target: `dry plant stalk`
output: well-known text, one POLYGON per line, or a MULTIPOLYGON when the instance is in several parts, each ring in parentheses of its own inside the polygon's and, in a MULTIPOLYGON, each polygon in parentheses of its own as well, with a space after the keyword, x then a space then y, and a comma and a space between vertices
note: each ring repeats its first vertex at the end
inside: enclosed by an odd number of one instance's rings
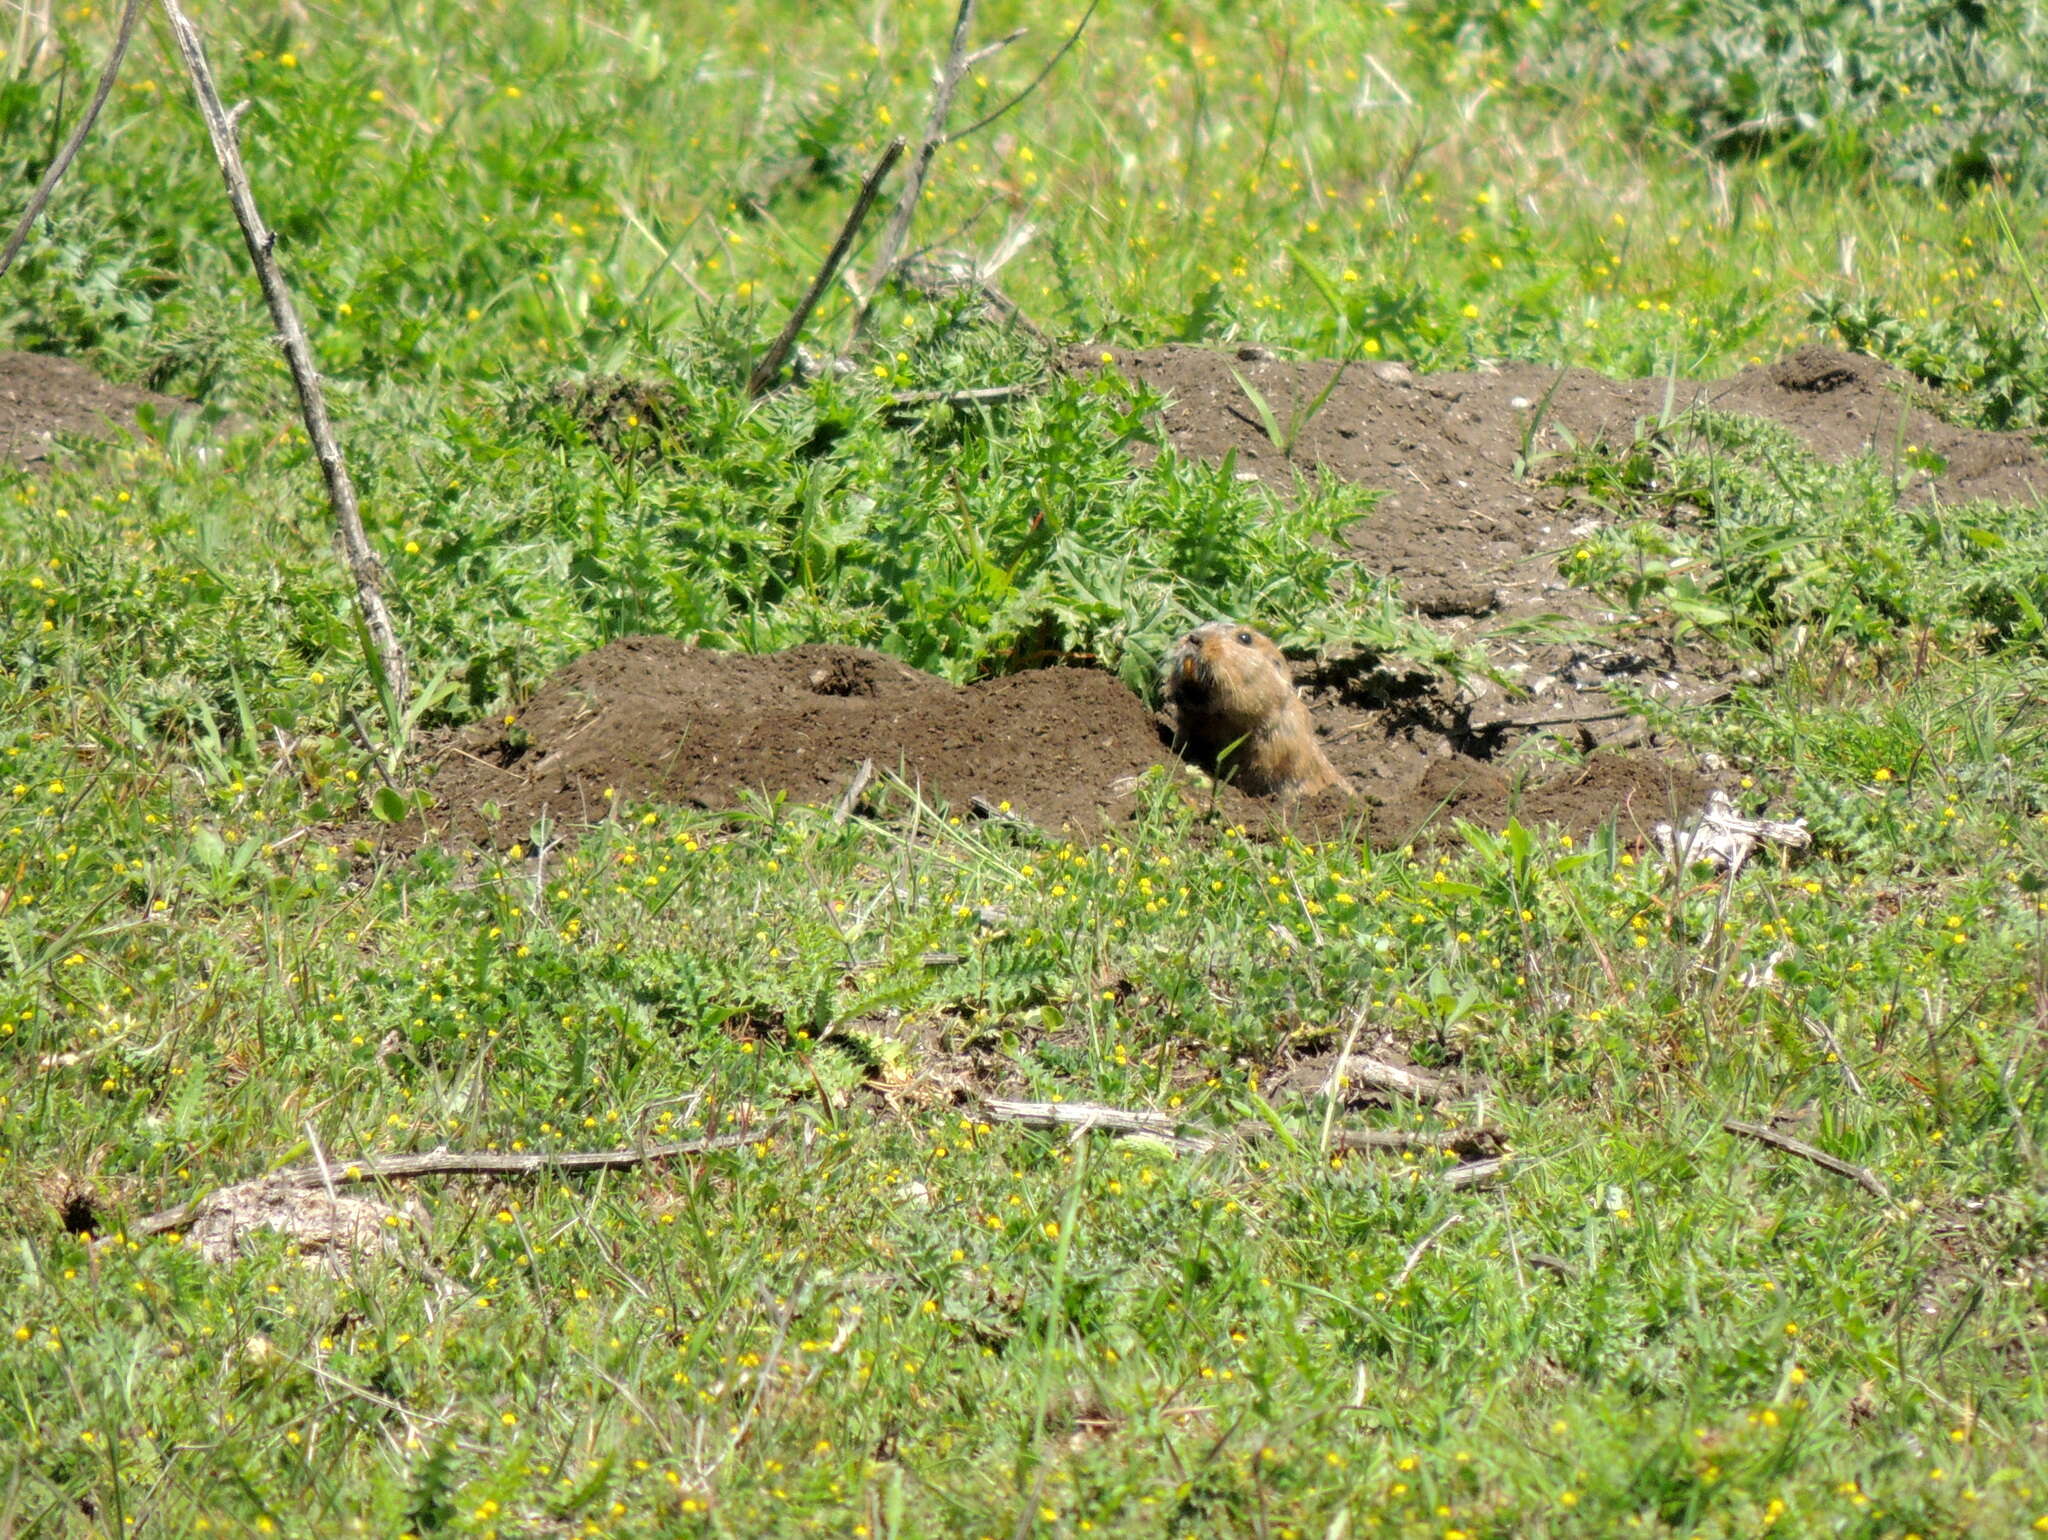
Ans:
POLYGON ((864 284, 854 330, 857 339, 864 333, 874 302, 895 269, 937 151, 946 141, 946 124, 957 89, 969 66, 967 42, 978 0, 961 0, 954 24, 948 55, 937 77, 924 130, 907 181, 892 210, 864 284))
MULTIPOLYGON (((0 277, 10 270, 37 219, 80 150, 108 99, 131 43, 135 25, 144 0, 127 0, 121 15, 115 43, 111 49, 93 97, 71 135, 44 174, 0 257, 0 277)), ((28 7, 23 5, 24 21, 28 7)))
POLYGON ((406 660, 381 591, 381 566, 364 532, 357 496, 330 423, 322 386, 307 337, 274 256, 275 236, 262 222, 239 151, 236 126, 246 103, 229 112, 222 104, 199 35, 177 0, 162 0, 163 8, 193 86, 193 90, 297 390, 304 424, 321 469, 335 520, 337 545, 355 586, 358 609, 374 653, 371 662, 382 670, 394 752, 402 748, 407 681, 406 660))
POLYGON ((745 388, 750 397, 759 397, 775 383, 808 318, 837 273, 868 214, 883 182, 905 149, 906 141, 900 137, 892 140, 866 178, 838 236, 804 296, 787 321, 783 329, 751 372, 745 388))
POLYGON ((749 1129, 687 1141, 606 1150, 528 1153, 485 1151, 439 1151, 341 1159, 325 1157, 216 1190, 193 1202, 159 1212, 126 1227, 128 1236, 148 1236, 183 1227, 207 1205, 241 1195, 323 1190, 332 1199, 338 1186, 451 1175, 529 1177, 629 1169, 652 1162, 744 1147, 770 1137, 778 1126, 772 1123, 749 1129))
POLYGON ((1729 1119, 1723 1121, 1722 1128, 1728 1133, 1749 1139, 1800 1158, 1834 1175, 1852 1181, 1881 1202, 1891 1202, 1890 1192, 1880 1178, 1869 1169, 1832 1155, 1811 1144, 1764 1125, 1729 1119))

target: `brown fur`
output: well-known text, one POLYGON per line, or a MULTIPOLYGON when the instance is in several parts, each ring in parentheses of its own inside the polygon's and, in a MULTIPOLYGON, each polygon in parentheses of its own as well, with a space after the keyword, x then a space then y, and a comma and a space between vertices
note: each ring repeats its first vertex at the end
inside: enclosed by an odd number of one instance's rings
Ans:
POLYGON ((1293 797, 1330 790, 1354 795, 1353 786, 1335 770, 1316 740, 1309 711, 1293 685, 1286 660, 1271 639, 1247 627, 1219 620, 1198 627, 1177 641, 1162 669, 1162 691, 1176 718, 1178 748, 1251 795, 1293 797))

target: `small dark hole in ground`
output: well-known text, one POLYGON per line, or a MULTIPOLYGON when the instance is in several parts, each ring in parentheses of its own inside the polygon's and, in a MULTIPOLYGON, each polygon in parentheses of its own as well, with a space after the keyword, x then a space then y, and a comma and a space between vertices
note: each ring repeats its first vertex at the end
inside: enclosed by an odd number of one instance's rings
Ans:
POLYGON ((77 1191, 68 1196, 61 1207, 60 1216, 67 1233, 74 1235, 96 1235, 102 1232, 102 1222, 91 1192, 77 1191))

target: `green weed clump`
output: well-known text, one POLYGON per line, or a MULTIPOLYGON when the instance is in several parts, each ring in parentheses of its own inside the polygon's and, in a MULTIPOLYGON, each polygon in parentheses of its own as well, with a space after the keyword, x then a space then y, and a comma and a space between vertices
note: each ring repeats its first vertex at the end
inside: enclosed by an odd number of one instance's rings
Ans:
MULTIPOLYGON (((1697 413, 1674 429, 1688 447, 1666 459, 1663 490, 1640 501, 1664 508, 1664 519, 1612 525, 1578 545, 1568 563, 1575 575, 1618 596, 1636 610, 1739 636, 1773 653, 1823 653, 1841 646, 1906 664, 1915 651, 2041 654, 2048 648, 2048 536, 2033 510, 1984 504, 1950 508, 1931 496, 1909 495, 1917 480, 1947 468, 1934 453, 1901 441, 1892 453, 1831 466, 1806 451, 1789 431, 1752 420, 1697 413)), ((1582 472, 1594 486, 1606 481, 1604 470, 1582 472)))
POLYGON ((2048 106, 2048 32, 2034 8, 1985 5, 1965 0, 1656 0, 1626 8, 1618 20, 1632 42, 1630 72, 1644 106, 1661 128, 1719 158, 1773 156, 1829 174, 1853 176, 1869 170, 1930 189, 1958 192, 1992 181, 2034 187, 2048 168, 2030 126, 2048 106))
POLYGON ((2000 431, 2038 430, 2048 426, 2048 340, 2037 317, 1977 309, 1915 320, 1896 313, 1878 298, 1816 300, 1811 313, 1815 323, 1826 326, 1849 349, 1874 356, 1905 370, 1944 394, 1937 408, 1978 425, 2000 431))

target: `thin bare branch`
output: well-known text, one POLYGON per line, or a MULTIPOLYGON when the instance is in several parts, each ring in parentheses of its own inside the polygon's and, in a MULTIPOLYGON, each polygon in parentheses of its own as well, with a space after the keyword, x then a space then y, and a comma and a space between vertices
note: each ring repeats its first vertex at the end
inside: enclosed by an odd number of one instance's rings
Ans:
POLYGON ((1453 1100, 1458 1094, 1456 1087, 1449 1082, 1421 1071, 1362 1055, 1351 1057, 1344 1075, 1351 1082, 1371 1089, 1394 1093, 1425 1101, 1453 1100))
POLYGON ((971 70, 1026 36, 1029 29, 1025 27, 1018 27, 1008 34, 972 51, 965 59, 965 67, 971 70))
POLYGON ((874 776, 874 763, 872 758, 864 758, 854 772, 847 787, 835 805, 833 817, 835 825, 844 825, 858 805, 862 794, 874 776))
POLYGON ((1350 1151, 1449 1152, 1467 1160, 1491 1159, 1501 1154, 1506 1146, 1505 1136, 1499 1128, 1487 1125, 1433 1131, 1378 1130, 1333 1130, 1330 1136, 1329 1147, 1350 1151))
MULTIPOLYGON (((440 1151, 361 1158, 338 1163, 329 1157, 279 1171, 254 1180, 267 1186, 304 1189, 443 1175, 533 1176, 628 1169, 645 1163, 741 1147, 764 1139, 775 1130, 771 1124, 753 1129, 684 1142, 597 1151, 524 1153, 440 1151)), ((149 1235, 183 1227, 205 1200, 201 1199, 148 1217, 126 1228, 130 1236, 149 1235)))
POLYGON ((906 149, 906 141, 898 136, 887 147, 863 183, 838 236, 804 296, 749 377, 746 388, 749 397, 758 397, 776 381, 807 320, 837 273, 875 201, 881 185, 906 149))
POLYGON ((1725 1120, 1722 1125, 1725 1131, 1777 1149, 1807 1161, 1835 1175, 1855 1182, 1874 1197, 1884 1202, 1892 1201, 1886 1185, 1869 1169, 1831 1155, 1815 1146, 1766 1126, 1733 1120, 1725 1120))
POLYGON ((1027 85, 997 108, 967 127, 947 136, 945 143, 950 144, 962 140, 993 124, 1020 104, 1036 91, 1069 51, 1076 45, 1089 23, 1101 0, 1091 1, 1072 31, 1027 85))
POLYGON ((128 0, 122 11, 117 35, 102 72, 96 91, 74 131, 44 174, 4 249, 0 251, 0 277, 10 270, 37 219, 43 211, 58 184, 75 159, 110 94, 128 50, 143 0, 128 0))
POLYGON ((1488 1186, 1505 1176, 1509 1170, 1509 1157, 1501 1156, 1491 1159, 1471 1162, 1457 1166, 1443 1172, 1436 1178, 1445 1186, 1455 1190, 1488 1186))
POLYGON ((402 748, 407 684, 406 660, 381 590, 381 566, 365 534, 356 493, 330 422, 323 390, 310 345, 274 255, 275 235, 265 226, 256 205, 229 114, 222 104, 199 34, 177 0, 161 2, 183 60, 235 214, 241 228, 297 392, 308 437, 321 468, 336 527, 337 545, 355 586, 358 610, 393 705, 390 729, 394 751, 402 748))
POLYGON ((1030 1127, 1047 1128, 1102 1129, 1118 1133, 1139 1134, 1159 1138, 1182 1148, 1205 1150, 1213 1147, 1210 1140, 1179 1135, 1176 1120, 1167 1114, 1082 1103, 1025 1102, 990 1099, 983 1103, 987 1114, 994 1121, 1016 1122, 1030 1127))
POLYGON ((1402 1266, 1388 1286, 1390 1291, 1399 1289, 1410 1278, 1429 1248, 1443 1235, 1455 1226, 1463 1222, 1465 1215, 1453 1214, 1442 1221, 1407 1253, 1402 1266))
POLYGON ((888 397, 890 406, 897 407, 940 404, 954 406, 985 404, 1020 398, 1037 393, 1042 387, 1039 383, 1026 383, 949 390, 939 389, 898 392, 888 397))
POLYGON ((856 316, 854 332, 856 339, 864 334, 874 303, 893 272, 907 242, 909 230, 938 148, 945 144, 947 123, 953 97, 967 70, 967 42, 978 0, 960 0, 947 57, 937 76, 924 130, 909 178, 894 207, 861 290, 861 304, 856 316))

